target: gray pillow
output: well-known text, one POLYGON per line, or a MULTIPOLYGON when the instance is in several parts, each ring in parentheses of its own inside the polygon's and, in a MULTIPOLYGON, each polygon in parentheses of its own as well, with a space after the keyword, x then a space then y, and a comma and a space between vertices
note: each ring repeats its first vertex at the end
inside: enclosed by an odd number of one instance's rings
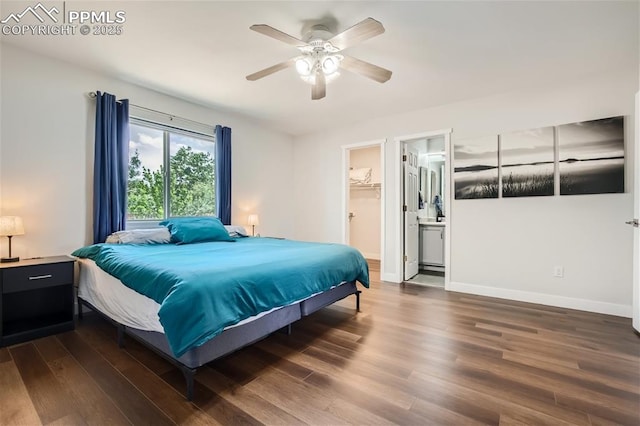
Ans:
POLYGON ((225 228, 231 237, 247 237, 248 235, 244 227, 236 225, 224 225, 225 228))
POLYGON ((159 244, 170 243, 171 235, 169 231, 166 227, 159 227, 157 228, 141 229, 120 231, 113 233, 107 237, 105 243, 120 244, 159 244))

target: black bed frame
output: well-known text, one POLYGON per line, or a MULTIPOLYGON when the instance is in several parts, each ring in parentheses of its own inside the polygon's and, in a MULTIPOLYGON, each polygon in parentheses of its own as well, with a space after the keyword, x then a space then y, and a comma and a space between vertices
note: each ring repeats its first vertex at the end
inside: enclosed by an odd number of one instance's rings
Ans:
POLYGON ((346 297, 354 294, 356 298, 356 310, 360 312, 360 295, 361 291, 357 289, 355 282, 348 282, 313 296, 300 302, 277 309, 257 319, 241 325, 227 329, 217 336, 200 346, 193 348, 180 357, 176 358, 169 347, 165 334, 151 331, 145 331, 126 326, 115 321, 78 296, 78 318, 82 319, 82 305, 86 306, 117 326, 117 341, 120 348, 124 347, 124 338, 127 334, 178 367, 184 375, 186 383, 186 397, 190 402, 193 398, 194 386, 194 376, 197 368, 205 364, 264 338, 276 331, 283 329, 290 333, 292 323, 346 297))

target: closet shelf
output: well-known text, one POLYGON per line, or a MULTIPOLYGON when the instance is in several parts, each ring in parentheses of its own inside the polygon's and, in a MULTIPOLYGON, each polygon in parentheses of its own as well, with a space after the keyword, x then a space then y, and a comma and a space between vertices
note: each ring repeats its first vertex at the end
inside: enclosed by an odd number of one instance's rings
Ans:
POLYGON ((380 200, 381 194, 381 185, 378 181, 373 183, 350 183, 350 189, 353 190, 375 190, 375 197, 380 200))
POLYGON ((374 188, 380 189, 381 185, 379 182, 377 183, 351 183, 350 186, 351 189, 376 189, 374 188))

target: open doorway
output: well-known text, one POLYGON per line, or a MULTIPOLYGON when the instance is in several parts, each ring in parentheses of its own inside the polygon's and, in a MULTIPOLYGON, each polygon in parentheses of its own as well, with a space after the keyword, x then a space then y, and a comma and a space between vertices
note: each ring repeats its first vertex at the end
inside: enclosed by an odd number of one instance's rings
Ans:
POLYGON ((447 288, 449 283, 450 255, 450 193, 450 140, 448 131, 409 136, 398 139, 401 156, 400 181, 402 186, 401 195, 401 212, 400 229, 403 266, 402 271, 403 281, 423 285, 447 288))
POLYGON ((344 206, 343 210, 344 222, 343 242, 359 250, 367 260, 372 270, 381 270, 384 254, 384 235, 383 231, 384 217, 384 141, 375 141, 343 146, 344 194, 344 206))

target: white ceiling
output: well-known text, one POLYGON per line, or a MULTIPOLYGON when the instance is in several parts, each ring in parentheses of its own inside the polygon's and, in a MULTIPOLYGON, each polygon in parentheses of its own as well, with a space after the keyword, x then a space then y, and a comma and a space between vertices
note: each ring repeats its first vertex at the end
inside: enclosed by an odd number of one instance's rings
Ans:
MULTIPOLYGON (((585 75, 638 66, 638 3, 634 1, 620 2, 503 2, 402 2, 396 1, 374 2, 335 1, 311 2, 204 2, 178 1, 76 2, 66 1, 66 8, 97 10, 125 10, 124 34, 117 36, 87 36, 59 37, 3 36, 2 41, 105 73, 126 81, 215 108, 241 113, 292 135, 300 135, 367 119, 529 87, 567 81, 585 75), (291 68, 254 82, 247 81, 244 76, 297 55, 296 48, 249 30, 251 24, 264 23, 300 38, 301 29, 312 21, 325 20, 339 32, 367 17, 372 17, 383 23, 387 32, 345 51, 350 55, 394 71, 391 80, 383 84, 344 71, 338 79, 327 86, 327 98, 317 101, 310 100, 311 86, 303 82, 291 68)), ((15 3, 3 1, 0 10, 2 16, 19 11, 15 3)))

